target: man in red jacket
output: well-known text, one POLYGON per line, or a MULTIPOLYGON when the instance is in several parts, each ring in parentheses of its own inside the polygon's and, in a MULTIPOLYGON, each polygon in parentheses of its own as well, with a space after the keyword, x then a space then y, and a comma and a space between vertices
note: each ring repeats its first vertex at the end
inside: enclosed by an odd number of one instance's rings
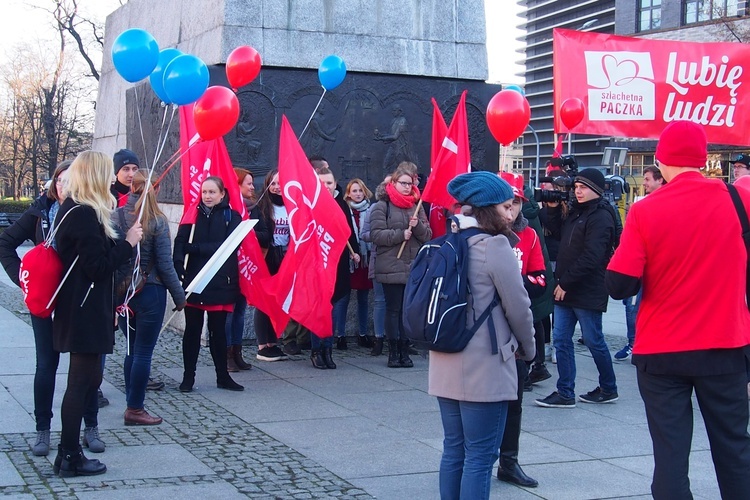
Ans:
MULTIPOLYGON (((631 207, 618 248, 609 265, 605 279, 609 293, 615 300, 634 295, 642 282, 643 290, 632 357, 652 439, 655 465, 651 490, 654 498, 691 498, 688 470, 693 424, 692 393, 696 395, 707 431, 722 499, 750 499, 750 436, 748 432, 746 349, 750 342, 750 313, 745 299, 747 255, 737 214, 725 184, 719 180, 707 179, 698 170, 707 164, 707 138, 702 126, 689 121, 674 121, 663 130, 655 153, 663 176, 668 183, 631 207)), ((746 209, 750 209, 750 193, 740 191, 746 209)))

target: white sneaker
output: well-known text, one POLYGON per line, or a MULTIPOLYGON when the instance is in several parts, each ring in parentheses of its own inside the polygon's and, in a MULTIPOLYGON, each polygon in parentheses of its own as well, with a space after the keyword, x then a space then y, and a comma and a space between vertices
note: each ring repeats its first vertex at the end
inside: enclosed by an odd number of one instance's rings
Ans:
POLYGON ((545 357, 545 361, 551 361, 551 356, 552 350, 553 348, 551 344, 545 344, 544 352, 545 357))
POLYGON ((556 352, 554 348, 555 347, 551 347, 551 363, 556 364, 557 364, 557 361, 556 352))

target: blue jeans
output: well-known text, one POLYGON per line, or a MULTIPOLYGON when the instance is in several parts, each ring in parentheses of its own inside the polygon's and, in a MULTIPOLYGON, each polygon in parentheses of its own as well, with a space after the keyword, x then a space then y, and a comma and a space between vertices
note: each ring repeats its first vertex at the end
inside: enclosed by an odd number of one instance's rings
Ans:
POLYGON ((441 499, 463 499, 480 500, 489 498, 493 464, 498 458, 498 450, 502 440, 508 409, 508 402, 468 402, 438 397, 444 433, 443 452, 440 465, 439 486, 441 499))
POLYGON ((235 303, 233 312, 227 315, 226 325, 227 347, 234 345, 242 345, 244 330, 245 317, 247 306, 247 302, 244 295, 240 294, 235 303))
POLYGON ((555 304, 554 309, 553 342, 557 358, 558 375, 557 388, 560 395, 567 398, 573 398, 575 394, 575 385, 576 371, 574 345, 572 340, 576 323, 580 323, 583 338, 586 346, 591 353, 599 373, 599 386, 604 393, 617 393, 616 381, 609 349, 603 337, 602 324, 602 312, 565 306, 555 304))
MULTIPOLYGON (((334 332, 337 337, 346 337, 346 332, 345 327, 349 303, 350 303, 350 294, 347 294, 333 305, 334 332)), ((367 335, 368 329, 368 319, 369 305, 368 301, 369 295, 369 290, 356 290, 357 298, 357 311, 359 327, 358 335, 363 336, 367 335)))
POLYGON ((332 347, 333 343, 333 337, 331 336, 324 338, 319 337, 315 334, 311 332, 310 336, 311 348, 314 350, 318 350, 322 347, 324 348, 328 347, 332 347))
POLYGON ((373 315, 374 333, 377 338, 383 338, 385 334, 385 316, 386 312, 385 305, 385 297, 382 284, 376 281, 373 281, 374 291, 374 302, 373 315))
POLYGON ((56 377, 56 373, 59 362, 59 353, 53 349, 52 332, 52 318, 39 318, 31 314, 31 321, 35 339, 36 361, 36 367, 34 381, 34 412, 37 431, 49 430, 51 426, 51 420, 53 416, 52 408, 56 377))
MULTIPOLYGON (((163 285, 151 284, 146 284, 140 292, 132 298, 129 304, 135 315, 129 319, 131 329, 129 338, 130 354, 125 356, 124 365, 125 393, 128 408, 137 409, 143 409, 146 387, 150 373, 152 356, 158 338, 165 312, 166 302, 166 289, 163 285)), ((126 332, 125 318, 120 317, 119 323, 122 331, 126 332)))
POLYGON ((642 297, 642 287, 638 292, 634 299, 631 297, 623 300, 623 304, 625 304, 626 312, 627 333, 628 343, 632 348, 634 344, 636 332, 636 320, 642 297))

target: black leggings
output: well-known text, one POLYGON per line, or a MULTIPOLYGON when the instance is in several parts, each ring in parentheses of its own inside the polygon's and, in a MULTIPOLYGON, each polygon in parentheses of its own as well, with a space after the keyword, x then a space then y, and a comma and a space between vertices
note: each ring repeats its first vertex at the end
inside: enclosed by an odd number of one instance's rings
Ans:
POLYGON ((521 428, 522 406, 524 391, 524 380, 528 373, 528 366, 526 362, 520 359, 516 359, 517 377, 518 381, 517 392, 517 400, 508 401, 508 410, 504 432, 500 448, 500 453, 517 459, 521 428))
POLYGON ((388 340, 402 340, 406 338, 404 333, 402 315, 403 300, 405 289, 405 284, 388 284, 384 283, 383 288, 385 299, 386 314, 385 321, 385 333, 388 340))
MULTIPOLYGON (((198 357, 200 349, 200 340, 203 328, 203 320, 205 311, 192 307, 185 307, 185 328, 183 338, 183 348, 184 378, 188 380, 194 380, 198 357)), ((227 311, 208 311, 209 348, 214 363, 217 376, 217 380, 223 380, 228 377, 226 355, 226 335, 225 328, 227 311)))
POLYGON ((64 450, 73 451, 78 450, 81 424, 86 405, 87 398, 94 397, 102 381, 102 369, 101 354, 87 353, 71 353, 67 385, 62 403, 61 412, 62 428, 61 443, 64 450))

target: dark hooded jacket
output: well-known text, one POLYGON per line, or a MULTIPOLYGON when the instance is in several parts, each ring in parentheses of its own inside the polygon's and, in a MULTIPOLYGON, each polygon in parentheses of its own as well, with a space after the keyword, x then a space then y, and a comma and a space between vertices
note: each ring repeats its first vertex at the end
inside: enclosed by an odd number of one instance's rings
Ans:
POLYGON ((9 277, 15 284, 20 286, 18 275, 21 262, 16 250, 20 246, 27 240, 31 240, 35 245, 41 243, 46 237, 50 228, 49 211, 55 201, 49 198, 45 194, 37 198, 15 223, 0 234, 0 261, 9 277))

